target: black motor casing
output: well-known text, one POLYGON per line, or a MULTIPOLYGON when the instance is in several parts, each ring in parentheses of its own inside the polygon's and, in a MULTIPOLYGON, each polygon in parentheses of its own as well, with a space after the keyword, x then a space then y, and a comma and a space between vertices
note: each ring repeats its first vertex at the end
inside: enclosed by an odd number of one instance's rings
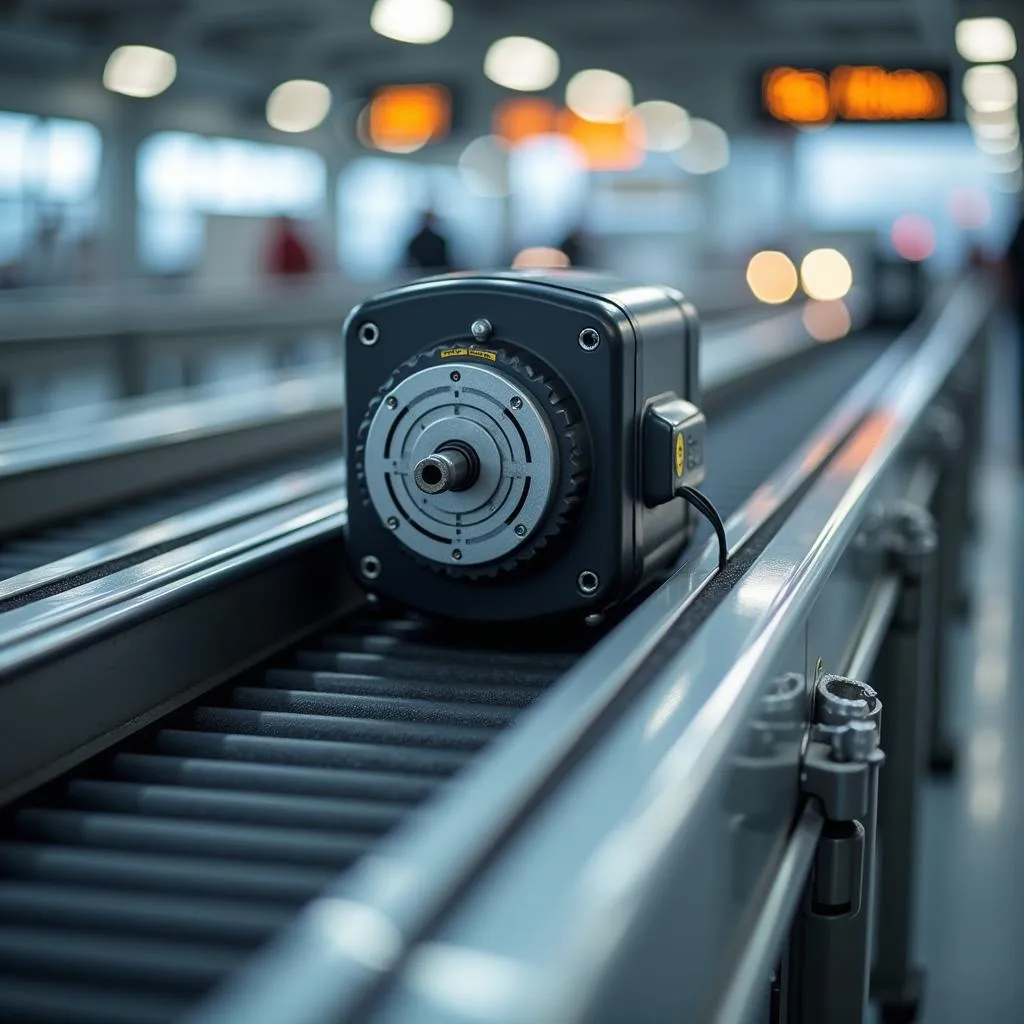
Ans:
POLYGON ((610 277, 581 271, 507 272, 451 275, 425 280, 375 296, 354 309, 345 324, 346 456, 349 469, 346 550, 353 574, 372 591, 405 605, 457 619, 508 621, 575 611, 586 614, 607 608, 636 591, 646 579, 675 559, 693 532, 692 510, 681 498, 651 509, 641 499, 641 420, 652 400, 670 393, 698 405, 698 324, 695 311, 677 291, 659 286, 626 284, 610 277), (360 481, 367 417, 398 368, 417 354, 440 346, 458 347, 463 352, 510 350, 551 369, 579 406, 588 436, 589 470, 578 508, 542 556, 493 575, 452 575, 415 559, 378 515, 360 481), (584 593, 578 582, 583 572, 596 574, 600 584, 593 593, 584 593), (597 330, 601 342, 589 352, 578 341, 586 329, 597 330), (483 343, 472 336, 471 326, 486 319, 493 331, 483 343), (380 568, 369 581, 360 567, 368 555, 380 568))

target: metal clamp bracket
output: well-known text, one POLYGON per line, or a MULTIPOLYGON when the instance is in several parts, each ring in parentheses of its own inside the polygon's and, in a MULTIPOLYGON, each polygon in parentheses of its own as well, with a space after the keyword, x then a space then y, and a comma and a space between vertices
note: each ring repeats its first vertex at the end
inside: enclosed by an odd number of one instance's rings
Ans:
POLYGON ((815 711, 812 738, 804 754, 801 773, 801 791, 821 802, 826 820, 816 855, 809 895, 809 912, 819 917, 853 917, 861 911, 865 852, 865 830, 861 820, 871 813, 873 780, 885 756, 878 746, 881 704, 874 690, 863 682, 829 674, 818 681, 815 690, 815 711))

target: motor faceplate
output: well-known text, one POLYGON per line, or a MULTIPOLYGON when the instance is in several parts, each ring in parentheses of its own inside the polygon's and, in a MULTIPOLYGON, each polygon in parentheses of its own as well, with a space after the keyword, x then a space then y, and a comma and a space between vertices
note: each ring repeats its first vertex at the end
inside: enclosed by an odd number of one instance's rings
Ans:
POLYGON ((441 566, 479 566, 501 562, 529 544, 546 519, 559 480, 560 458, 552 423, 535 398, 515 380, 494 367, 461 362, 448 363, 420 368, 387 393, 371 417, 365 445, 365 484, 374 508, 382 521, 410 551, 441 566))

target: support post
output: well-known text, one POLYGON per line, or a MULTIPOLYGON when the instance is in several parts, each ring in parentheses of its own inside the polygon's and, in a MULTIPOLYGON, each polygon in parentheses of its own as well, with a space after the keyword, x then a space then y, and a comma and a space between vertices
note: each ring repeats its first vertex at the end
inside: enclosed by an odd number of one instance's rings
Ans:
POLYGON ((824 676, 815 687, 815 723, 803 766, 802 780, 805 793, 822 801, 826 820, 788 958, 790 975, 789 1024, 864 1024, 869 1002, 869 958, 874 878, 874 843, 879 770, 885 758, 879 747, 881 702, 868 684, 838 676, 824 676))
POLYGON ((934 501, 938 547, 935 569, 934 614, 931 621, 932 649, 930 680, 930 709, 927 759, 931 771, 940 775, 952 775, 956 766, 956 745, 948 730, 948 674, 951 656, 950 639, 957 616, 957 607, 962 584, 962 549, 967 531, 967 495, 970 485, 969 450, 965 446, 965 429, 962 416, 951 402, 932 407, 927 421, 934 453, 941 462, 939 482, 934 501))
POLYGON ((891 513, 886 543, 893 570, 899 575, 903 589, 879 659, 877 683, 886 705, 886 742, 888 768, 880 789, 878 823, 880 839, 878 921, 872 988, 885 1024, 900 1024, 916 1021, 923 997, 924 974, 912 964, 912 934, 915 905, 915 881, 920 793, 925 761, 934 636, 931 620, 935 608, 934 593, 937 534, 931 514, 915 505, 899 504, 891 513))

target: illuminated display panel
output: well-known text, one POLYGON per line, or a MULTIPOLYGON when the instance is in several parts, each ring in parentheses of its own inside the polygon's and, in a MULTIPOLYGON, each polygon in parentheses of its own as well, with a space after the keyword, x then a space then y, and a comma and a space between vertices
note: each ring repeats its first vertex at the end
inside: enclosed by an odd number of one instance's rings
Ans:
POLYGON ((843 65, 829 70, 783 66, 770 69, 760 77, 761 113, 771 120, 802 125, 823 125, 838 121, 865 122, 889 122, 940 121, 949 119, 949 74, 939 70, 843 65))
POLYGON ((536 136, 553 132, 558 129, 559 110, 551 101, 541 98, 513 98, 498 104, 494 110, 492 122, 493 133, 512 145, 519 143, 536 136))
POLYGON ((382 86, 373 90, 368 106, 367 132, 373 145, 386 150, 411 149, 446 138, 452 130, 452 93, 447 87, 437 84, 403 84, 382 86))

